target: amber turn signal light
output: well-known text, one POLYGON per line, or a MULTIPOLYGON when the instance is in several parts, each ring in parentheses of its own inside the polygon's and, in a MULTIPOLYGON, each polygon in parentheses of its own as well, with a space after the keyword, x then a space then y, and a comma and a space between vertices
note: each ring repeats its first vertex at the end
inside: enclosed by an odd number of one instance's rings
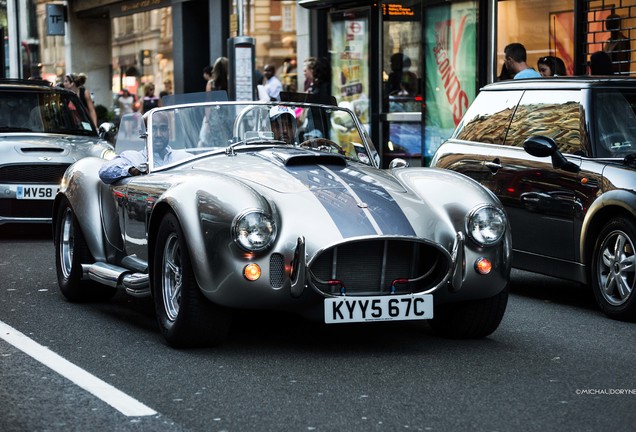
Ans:
POLYGON ((261 270, 259 266, 257 264, 251 263, 244 267, 244 268, 243 272, 244 276, 247 280, 254 281, 259 279, 261 275, 261 270))
POLYGON ((488 274, 492 269, 492 263, 487 259, 482 257, 478 259, 475 263, 475 269, 481 274, 488 274))

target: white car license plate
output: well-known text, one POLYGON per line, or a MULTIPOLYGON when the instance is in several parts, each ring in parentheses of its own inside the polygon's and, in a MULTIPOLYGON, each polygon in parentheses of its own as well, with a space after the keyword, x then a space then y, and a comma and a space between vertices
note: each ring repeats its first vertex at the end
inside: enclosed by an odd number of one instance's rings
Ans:
POLYGON ((16 191, 16 199, 35 200, 53 200, 59 189, 59 185, 18 185, 16 191))
POLYGON ((433 294, 421 294, 419 295, 411 295, 373 296, 363 297, 349 296, 326 298, 324 304, 325 324, 378 321, 419 320, 433 318, 433 294))

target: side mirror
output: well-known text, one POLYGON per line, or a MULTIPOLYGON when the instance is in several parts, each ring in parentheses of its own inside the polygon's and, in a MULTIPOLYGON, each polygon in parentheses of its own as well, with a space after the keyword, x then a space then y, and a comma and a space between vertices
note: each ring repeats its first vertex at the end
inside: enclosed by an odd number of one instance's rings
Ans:
POLYGON ((98 133, 100 138, 105 140, 114 145, 115 138, 117 134, 117 128, 114 123, 109 122, 105 122, 100 125, 98 129, 98 133))
POLYGON ((556 144, 553 139, 548 137, 542 136, 532 136, 525 140, 524 145, 524 150, 531 155, 537 157, 552 157, 558 150, 556 144))
POLYGON ((568 172, 576 173, 580 171, 579 166, 572 162, 568 161, 558 149, 554 140, 550 137, 540 136, 531 136, 524 141, 524 150, 529 154, 536 157, 551 157, 553 167, 556 169, 561 169, 568 172))
POLYGON ((389 169, 409 167, 409 163, 405 160, 400 158, 396 158, 390 161, 388 168, 390 168, 389 169))

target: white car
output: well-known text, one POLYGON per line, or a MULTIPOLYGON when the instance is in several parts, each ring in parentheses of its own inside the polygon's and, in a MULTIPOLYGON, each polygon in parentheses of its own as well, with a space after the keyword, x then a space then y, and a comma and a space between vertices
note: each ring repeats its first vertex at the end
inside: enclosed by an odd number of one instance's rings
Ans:
POLYGON ((105 157, 109 153, 114 151, 111 145, 101 138, 75 93, 58 87, 52 87, 48 81, 7 79, 1 79, 0 84, 0 225, 11 223, 50 223, 52 206, 64 173, 71 164, 87 156, 105 157))

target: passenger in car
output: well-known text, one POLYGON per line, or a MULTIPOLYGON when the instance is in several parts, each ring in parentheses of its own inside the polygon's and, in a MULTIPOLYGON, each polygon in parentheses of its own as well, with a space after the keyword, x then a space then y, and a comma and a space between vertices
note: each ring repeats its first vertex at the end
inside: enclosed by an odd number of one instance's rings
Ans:
MULTIPOLYGON (((123 178, 148 173, 148 160, 147 147, 140 151, 134 150, 128 150, 123 152, 111 160, 104 163, 99 171, 100 179, 107 184, 111 184, 123 178)), ((175 151, 169 146, 170 134, 170 118, 165 112, 158 112, 153 115, 152 139, 153 151, 153 166, 158 167, 182 160, 187 157, 187 153, 179 150, 175 151)))

